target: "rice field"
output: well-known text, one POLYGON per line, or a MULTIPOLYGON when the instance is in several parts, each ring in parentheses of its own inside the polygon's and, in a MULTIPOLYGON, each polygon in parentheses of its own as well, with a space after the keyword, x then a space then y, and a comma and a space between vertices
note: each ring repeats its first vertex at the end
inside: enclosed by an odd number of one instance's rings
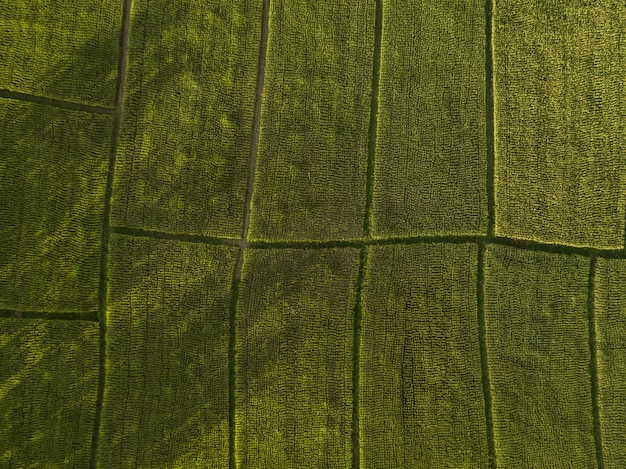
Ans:
POLYGON ((0 468, 365 468, 621 468, 626 466, 626 320, 626 224, 625 105, 626 7, 616 0, 440 0, 180 0, 16 0, 0 6, 0 468))

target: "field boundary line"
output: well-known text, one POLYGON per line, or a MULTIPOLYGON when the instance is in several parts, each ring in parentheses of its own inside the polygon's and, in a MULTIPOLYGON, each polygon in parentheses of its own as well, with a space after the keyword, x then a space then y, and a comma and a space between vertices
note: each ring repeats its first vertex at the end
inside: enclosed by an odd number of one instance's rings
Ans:
POLYGON ((111 231, 111 201, 117 152, 120 136, 128 58, 130 23, 132 0, 124 0, 120 38, 120 49, 116 90, 114 119, 108 170, 105 191, 103 225, 102 229, 99 290, 99 337, 100 349, 98 386, 89 469, 96 469, 98 452, 99 436, 103 405, 106 374, 106 319, 108 284, 108 265, 109 243, 111 231))
POLYGON ((194 235, 179 233, 175 234, 171 233, 140 229, 142 228, 121 227, 111 226, 111 232, 113 233, 136 237, 144 237, 156 239, 170 240, 177 241, 194 243, 216 245, 226 245, 239 247, 243 244, 240 239, 228 238, 222 238, 200 235, 194 235))
POLYGON ((235 243, 239 248, 233 272, 229 313, 228 374, 228 395, 229 435, 228 439, 229 451, 229 469, 236 469, 236 420, 235 416, 236 408, 236 374, 235 370, 236 360, 236 326, 238 298, 242 274, 245 248, 247 247, 251 213, 251 208, 256 172, 256 165, 258 154, 261 123, 261 115, 265 75, 269 30, 270 0, 262 0, 260 39, 255 97, 249 158, 248 159, 248 175, 243 210, 241 239, 235 243))
POLYGON ((488 364, 488 356, 486 340, 487 335, 486 330, 485 305, 485 260, 486 242, 479 242, 477 273, 477 313, 478 333, 481 367, 481 377, 484 399, 486 428, 488 451, 488 467, 491 469, 497 468, 493 422, 493 417, 491 388, 488 364))
POLYGON ((373 183, 375 167, 375 157, 377 140, 378 120, 379 85, 380 81, 382 28, 382 0, 376 0, 373 61, 370 106, 370 120, 368 130, 368 150, 367 159, 365 212, 364 217, 363 232, 366 239, 370 238, 371 234, 372 216, 371 209, 373 201, 373 183))
POLYGON ((360 469, 360 369, 362 314, 363 306, 362 299, 362 295, 365 273, 367 265, 368 251, 367 246, 363 246, 360 251, 359 264, 356 285, 356 293, 354 309, 353 326, 353 362, 352 385, 352 397, 353 401, 352 416, 352 469, 360 469))
POLYGON ((88 312, 52 312, 30 311, 26 311, 7 309, 0 309, 0 318, 25 319, 50 320, 76 320, 83 321, 98 322, 98 312, 94 311, 88 312))
POLYGON ((487 237, 491 238, 494 237, 495 231, 495 122, 494 60, 493 29, 493 19, 494 5, 493 0, 485 0, 485 94, 486 116, 486 170, 488 221, 487 237))
POLYGON ((383 23, 383 0, 376 0, 375 7, 374 44, 370 104, 370 119, 368 129, 368 142, 363 233, 364 239, 355 241, 338 241, 324 244, 329 248, 348 247, 360 248, 359 264, 356 288, 353 322, 352 405, 352 469, 360 469, 361 461, 360 408, 360 361, 362 306, 362 294, 365 272, 367 267, 368 247, 372 240, 371 235, 372 218, 373 186, 375 167, 375 157, 377 140, 379 88, 381 69, 381 50, 383 23))
POLYGON ((45 105, 54 107, 76 111, 80 111, 95 114, 102 114, 115 115, 115 109, 103 106, 91 105, 42 96, 8 90, 9 89, 0 89, 0 98, 12 99, 41 105, 45 105))
POLYGON ((597 463, 598 469, 604 469, 604 463, 600 422, 599 397, 598 363, 597 354, 597 338, 595 314, 595 282, 597 267, 597 258, 592 256, 590 263, 587 298, 589 329, 589 342, 590 356, 589 369, 591 381, 592 415, 593 413, 593 429, 597 463))
POLYGON ((414 244, 436 243, 457 244, 472 243, 476 244, 484 242, 488 244, 494 244, 514 247, 519 249, 569 255, 579 255, 587 257, 626 259, 626 250, 620 248, 616 249, 607 249, 540 242, 532 240, 499 236, 493 237, 481 235, 433 235, 371 239, 312 241, 254 241, 248 242, 233 238, 225 238, 145 230, 140 228, 120 227, 111 227, 111 232, 133 236, 166 239, 188 242, 221 245, 226 245, 256 249, 307 249, 360 248, 364 246, 381 246, 401 244, 409 245, 414 244))

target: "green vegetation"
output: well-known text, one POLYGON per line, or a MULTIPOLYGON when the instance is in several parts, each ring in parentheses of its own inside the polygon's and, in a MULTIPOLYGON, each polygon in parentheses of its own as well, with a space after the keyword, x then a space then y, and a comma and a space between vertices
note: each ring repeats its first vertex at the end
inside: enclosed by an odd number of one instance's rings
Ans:
POLYGON ((235 248, 121 236, 113 236, 112 241, 106 340, 106 384, 99 445, 98 464, 101 468, 155 467, 188 468, 224 467, 228 465, 228 348, 230 285, 236 254, 235 248))
POLYGON ((271 0, 268 47, 256 182, 252 206, 250 238, 256 240, 316 240, 361 238, 364 219, 368 137, 374 37, 375 2, 359 0, 332 1, 288 0, 271 0))
POLYGON ((522 250, 503 246, 488 246, 485 257, 485 310, 487 353, 492 395, 495 444, 498 468, 596 467, 592 411, 587 300, 589 260, 580 256, 563 255, 522 250))
POLYGON ((184 2, 135 0, 132 8, 128 76, 113 202, 113 224, 166 232, 231 237, 240 236, 247 174, 259 49, 261 3, 247 0, 189 1, 184 2))
POLYGON ((612 0, 10 0, 0 5, 0 468, 363 469, 440 469, 626 468, 626 157, 626 39, 626 3, 612 0))
POLYGON ((84 113, 6 99, 0 100, 0 308, 66 312, 94 311, 97 307, 100 243, 105 185, 111 134, 111 117, 84 113))
POLYGON ((553 243, 610 248, 623 248, 626 195, 625 133, 626 105, 624 93, 626 15, 626 4, 617 1, 559 0, 510 0, 496 3, 494 37, 496 150, 495 167, 496 189, 496 234, 553 243))
POLYGON ((412 246, 400 245, 371 248, 363 295, 360 420, 363 468, 386 468, 485 467, 487 462, 487 445, 477 325, 477 246, 472 244, 426 244, 412 246))
POLYGON ((0 322, 0 468, 71 468, 82 469, 88 466, 95 410, 98 370, 98 325, 92 322, 74 321, 11 319, 2 318, 0 322))
POLYGON ((487 229, 485 97, 485 24, 484 1, 480 0, 390 0, 384 1, 379 100, 378 135, 375 162, 373 207, 374 211, 373 225, 375 237, 457 234, 481 234, 487 229))
POLYGON ((616 469, 626 467, 626 433, 623 428, 626 421, 626 354, 626 293, 623 288, 626 283, 626 260, 598 260, 598 268, 595 281, 596 291, 596 315, 595 313, 597 337, 600 422, 605 469, 616 469))
POLYGON ((122 14, 122 0, 21 0, 0 2, 0 88, 21 92, 95 105, 113 106, 118 65, 119 34, 122 14))
POLYGON ((351 462, 353 325, 354 304, 359 251, 350 248, 333 250, 251 250, 246 255, 238 306, 237 329, 236 434, 237 460, 239 467, 254 468, 288 468, 349 467, 351 462))

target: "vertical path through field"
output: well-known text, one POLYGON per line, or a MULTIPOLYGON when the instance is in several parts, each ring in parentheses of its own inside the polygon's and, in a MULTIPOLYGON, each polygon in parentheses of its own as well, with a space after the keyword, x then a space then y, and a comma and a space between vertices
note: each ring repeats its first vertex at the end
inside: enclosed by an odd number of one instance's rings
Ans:
POLYGON ((236 465, 235 442, 235 403, 236 397, 235 388, 236 378, 235 373, 236 315, 239 287, 243 268, 244 251, 248 244, 248 234, 250 221, 251 203, 253 194, 260 133, 262 99, 264 84, 269 26, 269 18, 270 0, 263 0, 261 30, 257 75, 256 91, 248 167, 248 175, 243 213, 242 230, 238 253, 234 269, 231 291, 231 299, 229 311, 229 341, 228 350, 229 384, 228 398, 229 406, 229 469, 235 469, 236 465))
POLYGON ((590 368, 592 405, 594 436, 597 464, 598 469, 604 469, 604 464, 601 433, 599 405, 599 391, 598 372, 596 331, 595 310, 595 284, 597 259, 595 256, 590 259, 590 266, 587 297, 588 303, 589 338, 590 356, 590 368))
POLYGON ((486 428, 487 434, 489 469, 497 469, 492 407, 492 402, 486 343, 485 298, 485 256, 486 244, 495 238, 495 183, 494 179, 495 147, 494 77, 494 65, 493 26, 494 0, 485 0, 485 76, 486 84, 485 88, 486 122, 487 191, 488 225, 486 239, 479 242, 479 247, 477 277, 477 300, 479 344, 481 363, 482 383, 484 398, 486 428))
POLYGON ((360 420, 359 416, 360 390, 360 354, 362 307, 362 294, 368 251, 368 242, 372 241, 371 232, 372 217, 373 183, 377 135, 378 115, 378 101, 380 74, 382 30, 383 22, 383 0, 376 0, 374 49, 373 60, 370 119, 368 131, 368 146, 364 220, 363 227, 364 244, 361 248, 355 300, 353 340, 353 372, 352 381, 353 389, 352 440, 352 469, 360 469, 360 420))
POLYGON ((101 242, 100 272, 98 298, 99 343, 100 349, 98 386, 90 462, 90 468, 95 469, 97 465, 97 458, 99 435, 105 386, 106 338, 107 283, 108 270, 107 270, 109 246, 109 241, 111 230, 111 198, 113 185, 116 156, 120 133, 128 57, 131 5, 133 0, 124 0, 123 8, 122 25, 120 36, 120 47, 116 88, 116 94, 113 118, 113 128, 107 178, 105 189, 104 214, 101 242))

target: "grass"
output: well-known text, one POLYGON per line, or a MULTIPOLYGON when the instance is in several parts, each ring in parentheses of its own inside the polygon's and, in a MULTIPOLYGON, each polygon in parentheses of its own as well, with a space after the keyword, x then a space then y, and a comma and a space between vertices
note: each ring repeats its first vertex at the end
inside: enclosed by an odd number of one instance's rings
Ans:
POLYGON ((98 326, 96 322, 1 318, 0 323, 0 468, 55 467, 80 468, 88 467, 90 443, 96 404, 98 373, 98 326))
POLYGON ((81 312, 97 310, 98 277, 104 193, 112 120, 111 116, 92 114, 3 98, 0 103, 0 172, 3 176, 0 186, 0 302, 0 308, 33 311, 64 312, 81 312))
POLYGON ((113 235, 111 245, 109 275, 109 308, 107 312, 107 371, 99 444, 98 467, 226 467, 228 463, 228 362, 230 275, 234 266, 237 249, 167 240, 154 240, 113 235))
POLYGON ((317 241, 327 239, 352 239, 361 237, 364 217, 368 143, 368 127, 370 106, 374 39, 375 3, 350 0, 343 2, 312 2, 304 0, 272 0, 270 6, 268 49, 255 190, 252 201, 250 239, 256 241, 317 241))
POLYGON ((626 384, 623 378, 626 372, 626 329, 624 307, 626 299, 623 288, 626 277, 626 262, 622 260, 608 260, 598 259, 595 285, 596 307, 595 317, 598 381, 599 420, 604 464, 605 468, 618 468, 626 464, 626 435, 623 430, 623 423, 626 419, 626 409, 623 404, 626 400, 626 384))
POLYGON ((497 216, 495 234, 551 243, 608 248, 624 248, 625 194, 626 167, 623 163, 625 104, 623 98, 622 78, 624 74, 622 37, 626 26, 626 6, 613 2, 590 2, 579 0, 565 2, 540 0, 497 2, 494 17, 494 73, 496 128, 495 190, 497 216))
POLYGON ((236 424, 237 467, 266 468, 350 467, 351 458, 352 408, 353 312, 359 260, 359 249, 319 250, 252 250, 246 254, 238 305, 236 360, 237 379, 236 424))
POLYGON ((114 101, 122 10, 120 0, 52 0, 41 2, 30 0, 2 2, 0 6, 0 44, 4 44, 0 51, 0 88, 28 94, 45 96, 89 105, 112 106, 114 101))
POLYGON ((519 250, 505 246, 488 246, 485 255, 485 300, 486 343, 491 386, 495 448, 499 467, 596 467, 591 388, 588 309, 588 278, 590 260, 582 257, 519 250))
POLYGON ((0 467, 180 468, 438 468, 622 467, 626 464, 624 358, 625 207, 623 69, 625 10, 617 1, 423 0, 187 0, 178 3, 161 0, 18 0, 0 10, 0 126, 0 467))
POLYGON ((477 271, 477 247, 473 244, 426 244, 417 246, 371 247, 363 292, 363 304, 361 366, 361 397, 360 402, 362 467, 371 468, 485 467, 487 463, 487 437, 481 381, 481 366, 478 341, 476 285, 477 271))
POLYGON ((112 205, 112 223, 117 226, 194 235, 238 237, 241 231, 255 95, 260 34, 261 2, 221 0, 207 3, 199 0, 177 3, 165 1, 134 0, 132 5, 127 83, 112 205))
POLYGON ((383 1, 383 18, 380 75, 378 133, 375 158, 373 206, 373 235, 378 238, 401 236, 483 234, 487 226, 485 67, 485 10, 483 0, 431 0, 383 1))

